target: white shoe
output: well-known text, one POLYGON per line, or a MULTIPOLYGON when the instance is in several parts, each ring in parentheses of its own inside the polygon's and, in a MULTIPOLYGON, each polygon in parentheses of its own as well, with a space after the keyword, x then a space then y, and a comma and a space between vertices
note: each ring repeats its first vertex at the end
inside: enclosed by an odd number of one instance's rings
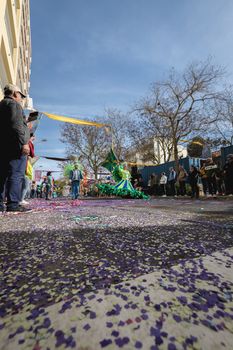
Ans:
POLYGON ((166 195, 161 196, 164 197, 166 197, 166 195))
POLYGON ((24 200, 18 203, 21 205, 28 205, 30 203, 24 200))

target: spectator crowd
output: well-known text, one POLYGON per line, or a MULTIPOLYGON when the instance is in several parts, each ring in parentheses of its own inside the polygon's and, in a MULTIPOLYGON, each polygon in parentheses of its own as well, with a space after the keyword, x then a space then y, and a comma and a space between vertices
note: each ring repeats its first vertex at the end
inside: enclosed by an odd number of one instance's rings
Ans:
POLYGON ((200 169, 192 165, 190 166, 189 170, 184 169, 180 164, 177 173, 174 168, 170 168, 168 174, 164 172, 160 174, 152 173, 150 177, 147 185, 142 188, 151 195, 172 196, 184 196, 189 195, 193 198, 199 198, 200 193, 204 196, 209 196, 224 195, 233 196, 233 154, 228 154, 225 165, 221 168, 210 158, 203 160, 200 169))

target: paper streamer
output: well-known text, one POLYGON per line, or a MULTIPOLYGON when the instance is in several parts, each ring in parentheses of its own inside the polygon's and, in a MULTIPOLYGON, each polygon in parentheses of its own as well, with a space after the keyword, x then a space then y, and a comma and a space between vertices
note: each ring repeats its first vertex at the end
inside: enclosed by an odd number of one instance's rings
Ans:
POLYGON ((98 127, 110 127, 110 125, 106 124, 93 122, 84 120, 81 120, 69 117, 61 116, 53 114, 52 114, 45 112, 41 112, 49 118, 55 120, 63 122, 76 124, 79 125, 86 125, 98 127))

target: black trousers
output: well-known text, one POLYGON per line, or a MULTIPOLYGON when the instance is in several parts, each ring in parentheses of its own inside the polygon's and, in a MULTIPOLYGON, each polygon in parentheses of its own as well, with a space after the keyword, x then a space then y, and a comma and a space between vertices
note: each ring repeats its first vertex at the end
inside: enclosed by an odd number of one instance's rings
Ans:
POLYGON ((179 181, 179 192, 181 193, 178 193, 182 196, 184 196, 186 193, 185 181, 179 181))
POLYGON ((215 177, 208 177, 207 180, 208 186, 208 190, 209 194, 214 195, 212 194, 216 194, 217 190, 217 186, 216 179, 215 177))
POLYGON ((201 178, 202 183, 203 187, 203 191, 206 196, 207 193, 208 185, 207 178, 201 178))
POLYGON ((197 183, 197 181, 193 181, 191 182, 190 183, 190 184, 192 192, 191 198, 195 198, 193 197, 199 198, 199 187, 197 183))
POLYGON ((171 181, 168 181, 169 191, 169 195, 174 196, 176 195, 175 186, 175 182, 177 181, 173 180, 169 180, 171 181))

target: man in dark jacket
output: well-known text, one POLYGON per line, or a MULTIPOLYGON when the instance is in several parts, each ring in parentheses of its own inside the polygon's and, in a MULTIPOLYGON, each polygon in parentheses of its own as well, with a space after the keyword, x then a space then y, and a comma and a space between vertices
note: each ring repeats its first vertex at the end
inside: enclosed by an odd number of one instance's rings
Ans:
POLYGON ((78 164, 75 164, 74 169, 70 171, 70 176, 69 176, 71 181, 72 193, 72 198, 73 200, 78 198, 79 194, 79 191, 80 183, 83 178, 81 170, 79 168, 78 164))
POLYGON ((7 211, 22 211, 27 210, 18 205, 21 199, 22 189, 22 184, 24 177, 26 166, 27 155, 28 155, 30 151, 28 143, 30 138, 30 133, 23 115, 23 110, 21 105, 22 99, 26 97, 20 90, 18 87, 12 84, 8 84, 4 89, 4 98, 0 103, 0 123, 1 127, 0 146, 1 151, 0 156, 0 211, 4 211, 4 199, 7 198, 7 211))
POLYGON ((197 169, 196 167, 191 165, 190 168, 190 170, 188 174, 188 180, 191 187, 192 195, 191 193, 191 198, 197 197, 195 198, 198 199, 199 197, 199 193, 198 178, 199 174, 197 169))
POLYGON ((224 172, 224 179, 226 191, 227 196, 228 195, 233 195, 233 154, 229 154, 227 157, 227 161, 223 168, 224 172))
POLYGON ((208 158, 206 161, 205 166, 205 171, 207 176, 207 180, 208 188, 209 195, 216 196, 217 190, 217 185, 216 176, 218 171, 218 167, 217 164, 215 164, 212 158, 208 158))

